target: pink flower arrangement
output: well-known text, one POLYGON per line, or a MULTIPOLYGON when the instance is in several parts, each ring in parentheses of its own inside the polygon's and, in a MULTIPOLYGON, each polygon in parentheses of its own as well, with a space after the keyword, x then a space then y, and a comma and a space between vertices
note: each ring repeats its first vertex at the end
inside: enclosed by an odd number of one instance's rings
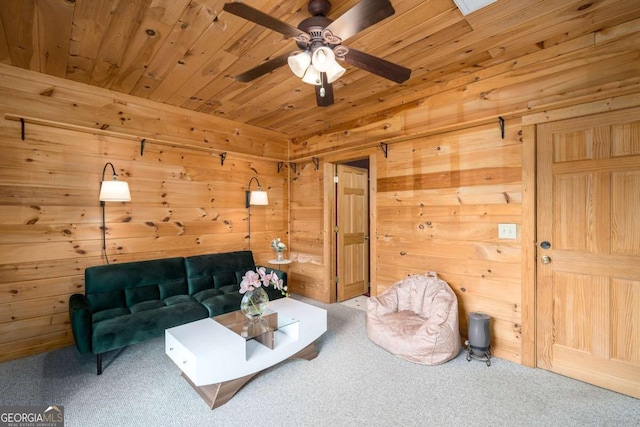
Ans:
POLYGON ((266 270, 263 266, 254 271, 250 270, 245 273, 240 284, 240 293, 243 294, 248 291, 252 291, 261 286, 267 287, 272 285, 276 289, 281 291, 282 295, 289 296, 286 285, 285 287, 282 279, 278 278, 277 274, 273 271, 266 274, 266 270))

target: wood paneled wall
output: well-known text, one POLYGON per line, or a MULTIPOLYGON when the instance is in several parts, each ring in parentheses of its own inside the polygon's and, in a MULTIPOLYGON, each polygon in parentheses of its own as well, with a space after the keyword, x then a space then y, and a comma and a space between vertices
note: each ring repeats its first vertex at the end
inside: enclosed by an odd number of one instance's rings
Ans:
MULTIPOLYGON (((314 156, 324 163, 336 157, 358 159, 364 150, 377 150, 377 198, 373 215, 377 224, 374 266, 371 277, 373 295, 379 293, 406 274, 435 270, 456 289, 461 305, 461 330, 466 334, 466 312, 483 311, 494 317, 492 351, 498 356, 530 365, 535 363, 533 340, 533 284, 531 272, 535 265, 534 204, 531 197, 535 184, 533 124, 553 120, 638 105, 640 76, 640 26, 635 22, 603 30, 596 30, 579 38, 563 40, 531 50, 516 61, 468 70, 457 79, 431 89, 420 102, 402 107, 383 118, 361 117, 348 126, 327 133, 294 138, 291 145, 291 161, 297 162, 302 171, 291 184, 292 252, 298 261, 295 269, 304 271, 313 263, 314 276, 306 275, 305 288, 329 299, 334 285, 322 273, 327 267, 317 265, 320 254, 328 252, 298 237, 296 217, 303 217, 306 230, 323 230, 325 210, 332 207, 315 203, 311 208, 302 205, 323 195, 322 172, 302 167, 314 156), (498 223, 518 224, 518 239, 514 241, 497 240, 498 223), (507 123, 505 139, 500 136, 499 117, 504 117, 507 123), (377 146, 388 143, 389 157, 385 158, 377 146), (527 239, 525 243, 521 240, 523 231, 527 239), (523 136, 530 135, 525 144, 523 136)), ((314 234, 314 244, 319 245, 320 234, 314 234)))
POLYGON ((277 160, 286 160, 287 141, 279 135, 254 128, 142 100, 137 100, 94 88, 24 71, 1 67, 0 72, 0 344, 0 362, 73 343, 68 320, 68 299, 70 294, 83 291, 85 267, 106 263, 102 255, 101 214, 98 196, 102 171, 106 162, 112 162, 121 180, 128 181, 132 201, 106 204, 107 255, 112 263, 248 249, 252 249, 257 262, 264 263, 273 256, 269 243, 276 236, 288 239, 288 170, 277 171, 277 160), (244 192, 252 175, 257 177, 269 196, 269 206, 257 206, 251 209, 251 246, 249 242, 244 192), (20 121, 5 119, 6 114, 50 120, 54 123, 27 120, 22 141, 20 121), (142 154, 139 137, 147 137, 142 154), (223 165, 219 154, 223 151, 228 153, 223 165))
POLYGON ((295 242, 295 246, 291 247, 290 255, 294 262, 290 266, 291 280, 290 291, 327 303, 331 302, 331 290, 328 283, 331 275, 327 270, 330 265, 327 242, 329 230, 325 220, 327 212, 331 212, 331 208, 325 205, 325 196, 324 191, 325 177, 323 173, 323 168, 315 169, 312 164, 301 164, 291 179, 290 228, 290 241, 295 242))
MULTIPOLYGON (((374 214, 375 236, 372 240, 374 257, 371 279, 371 293, 376 296, 407 275, 435 271, 452 286, 459 299, 461 333, 466 335, 467 312, 482 311, 492 316, 493 352, 498 356, 520 363, 521 286, 522 159, 521 120, 509 120, 506 124, 505 139, 501 138, 500 128, 494 124, 475 127, 465 130, 418 138, 389 146, 388 158, 378 149, 370 176, 376 176, 374 214), (515 241, 498 239, 498 223, 517 224, 518 237, 515 241)), ((312 163, 302 163, 291 184, 291 229, 292 255, 295 261, 291 266, 293 291, 327 302, 335 301, 335 297, 329 268, 332 261, 324 255, 331 230, 327 216, 333 208, 323 201, 332 199, 325 192, 325 182, 332 177, 330 164, 315 171, 312 163)), ((338 156, 329 156, 323 161, 340 163, 349 152, 338 156)), ((352 152, 353 158, 361 157, 372 150, 352 152)))
POLYGON ((498 238, 498 223, 521 224, 521 149, 519 120, 508 122, 504 141, 497 126, 489 125, 451 133, 417 139, 392 146, 388 158, 378 155, 377 208, 377 278, 374 291, 378 294, 408 274, 421 274, 433 270, 449 283, 458 296, 462 335, 466 334, 467 312, 481 311, 491 316, 494 355, 519 362, 520 349, 521 297, 521 240, 504 240, 498 238))

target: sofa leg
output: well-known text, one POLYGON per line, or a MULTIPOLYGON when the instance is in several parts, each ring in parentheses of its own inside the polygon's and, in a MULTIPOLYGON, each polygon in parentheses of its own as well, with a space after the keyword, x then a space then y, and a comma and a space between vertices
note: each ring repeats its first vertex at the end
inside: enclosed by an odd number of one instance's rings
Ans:
POLYGON ((98 354, 96 355, 97 369, 97 375, 101 375, 102 373, 102 354, 98 354))

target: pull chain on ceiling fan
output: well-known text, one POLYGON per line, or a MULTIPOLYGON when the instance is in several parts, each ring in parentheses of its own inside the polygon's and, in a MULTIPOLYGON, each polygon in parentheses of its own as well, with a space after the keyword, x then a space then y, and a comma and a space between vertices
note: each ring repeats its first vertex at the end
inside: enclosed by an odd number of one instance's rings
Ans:
POLYGON ((342 61, 395 82, 402 83, 410 78, 411 70, 385 60, 342 45, 344 41, 363 30, 396 13, 389 0, 363 0, 335 20, 326 18, 332 7, 328 0, 310 0, 307 8, 312 17, 304 19, 297 28, 264 13, 243 3, 225 3, 223 10, 280 33, 295 40, 300 50, 273 58, 237 76, 236 81, 248 82, 288 64, 293 73, 303 81, 315 87, 318 106, 328 106, 334 103, 332 84, 347 71, 336 60, 342 61))

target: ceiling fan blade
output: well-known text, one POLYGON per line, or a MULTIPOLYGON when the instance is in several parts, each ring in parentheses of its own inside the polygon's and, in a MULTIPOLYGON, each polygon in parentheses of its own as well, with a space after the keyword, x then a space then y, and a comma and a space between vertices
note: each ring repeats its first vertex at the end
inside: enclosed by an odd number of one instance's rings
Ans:
POLYGON ((299 35, 303 32, 297 28, 277 19, 243 3, 224 3, 223 10, 270 29, 289 37, 294 37, 299 35))
POLYGON ((363 0, 338 18, 327 27, 334 35, 341 38, 343 42, 357 33, 379 22, 395 13, 393 6, 388 0, 363 0))
POLYGON ((322 85, 315 85, 316 98, 317 100, 317 106, 324 107, 332 105, 334 101, 333 89, 331 84, 327 82, 327 76, 325 72, 321 72, 322 85), (322 93, 322 89, 324 89, 324 93, 322 93))
POLYGON ((235 77, 237 81, 244 82, 248 82, 253 80, 275 70, 276 69, 286 64, 290 54, 286 53, 279 56, 273 58, 255 67, 240 74, 235 77))
POLYGON ((411 74, 411 70, 402 66, 390 62, 375 56, 350 48, 348 52, 343 59, 349 64, 398 83, 402 83, 409 79, 411 74))

